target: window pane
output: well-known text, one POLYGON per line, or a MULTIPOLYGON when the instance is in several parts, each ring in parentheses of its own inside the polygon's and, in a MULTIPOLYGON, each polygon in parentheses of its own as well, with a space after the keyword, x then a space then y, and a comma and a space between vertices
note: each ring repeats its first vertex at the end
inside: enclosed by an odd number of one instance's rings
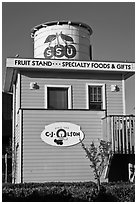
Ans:
POLYGON ((98 100, 96 101, 102 101, 101 91, 101 87, 98 87, 98 100))
POLYGON ((98 95, 94 94, 94 101, 97 101, 97 96, 98 95))
POLYGON ((90 101, 93 101, 93 93, 92 88, 89 89, 90 101))
POLYGON ((94 94, 97 94, 97 87, 94 87, 94 94))
POLYGON ((91 94, 93 94, 93 87, 89 87, 90 93, 91 94))
POLYGON ((102 108, 102 103, 100 102, 93 102, 89 104, 89 109, 92 110, 101 110, 102 108))
POLYGON ((98 87, 98 94, 101 94, 101 87, 98 87))
POLYGON ((98 95, 98 100, 99 102, 102 101, 101 95, 98 95))
POLYGON ((68 109, 68 89, 66 88, 54 88, 50 87, 52 88, 48 88, 48 108, 51 109, 68 109))

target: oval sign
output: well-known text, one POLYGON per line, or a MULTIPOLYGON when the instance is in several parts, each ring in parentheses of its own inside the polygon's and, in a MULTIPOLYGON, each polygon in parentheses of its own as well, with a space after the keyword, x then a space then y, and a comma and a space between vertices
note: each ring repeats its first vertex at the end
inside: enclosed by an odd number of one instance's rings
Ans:
POLYGON ((79 126, 75 124, 64 122, 59 122, 57 123, 53 123, 44 127, 46 128, 42 131, 41 135, 41 139, 46 143, 53 146, 66 146, 64 147, 75 145, 77 144, 84 139, 84 133, 80 130, 80 126, 79 126))

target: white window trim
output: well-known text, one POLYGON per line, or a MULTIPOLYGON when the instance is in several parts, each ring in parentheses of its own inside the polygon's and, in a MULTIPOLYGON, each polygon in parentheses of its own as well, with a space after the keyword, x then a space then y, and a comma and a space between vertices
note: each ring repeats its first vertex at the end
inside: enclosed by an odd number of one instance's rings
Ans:
POLYGON ((106 94, 105 87, 106 85, 102 83, 101 84, 99 83, 87 83, 86 86, 86 109, 89 109, 89 98, 88 87, 91 86, 101 86, 102 88, 102 99, 103 105, 102 106, 102 110, 106 110, 106 94))
POLYGON ((47 89, 51 87, 58 88, 68 88, 68 109, 72 109, 72 89, 71 85, 45 85, 45 108, 48 109, 48 102, 47 97, 48 99, 47 89))

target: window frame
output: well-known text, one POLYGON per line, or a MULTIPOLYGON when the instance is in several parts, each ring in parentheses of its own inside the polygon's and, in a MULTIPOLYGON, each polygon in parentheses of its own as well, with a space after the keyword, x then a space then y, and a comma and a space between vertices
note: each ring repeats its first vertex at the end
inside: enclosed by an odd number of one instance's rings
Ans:
POLYGON ((99 110, 94 109, 96 110, 95 111, 99 111, 106 110, 106 90, 105 92, 106 88, 105 89, 106 85, 107 84, 101 83, 87 83, 86 86, 86 109, 94 111, 95 110, 89 108, 89 86, 96 86, 101 87, 102 95, 102 108, 99 110))
POLYGON ((50 110, 65 110, 72 109, 72 89, 71 85, 45 85, 45 109, 50 110), (48 109, 48 88, 68 88, 68 109, 48 109))

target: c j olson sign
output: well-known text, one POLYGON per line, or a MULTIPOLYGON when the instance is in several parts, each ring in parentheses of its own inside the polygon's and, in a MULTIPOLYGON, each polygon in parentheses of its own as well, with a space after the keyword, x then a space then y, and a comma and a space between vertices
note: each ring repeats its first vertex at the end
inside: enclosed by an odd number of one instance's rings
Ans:
POLYGON ((79 126, 75 124, 64 122, 59 122, 57 123, 53 123, 49 125, 45 126, 45 128, 42 132, 41 135, 41 139, 46 143, 53 146, 64 146, 66 147, 78 144, 78 143, 84 139, 84 133, 80 130, 80 126, 79 126))

